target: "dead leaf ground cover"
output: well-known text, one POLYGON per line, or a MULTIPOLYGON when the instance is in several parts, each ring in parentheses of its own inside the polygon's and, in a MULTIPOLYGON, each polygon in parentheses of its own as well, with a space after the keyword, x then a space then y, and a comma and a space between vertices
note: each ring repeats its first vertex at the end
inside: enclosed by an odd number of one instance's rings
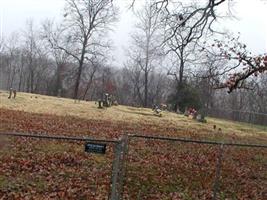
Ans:
POLYGON ((235 122, 224 120, 220 120, 212 118, 208 119, 208 123, 204 124, 198 123, 187 118, 182 115, 178 115, 170 112, 163 112, 163 117, 158 117, 154 115, 151 109, 128 107, 130 106, 117 106, 107 109, 96 109, 97 107, 94 102, 88 102, 82 101, 74 103, 74 100, 70 99, 51 97, 42 95, 23 93, 18 93, 16 99, 8 99, 8 92, 4 91, 0 91, 0 108, 12 110, 16 110, 34 113, 38 113, 62 116, 71 116, 91 120, 98 120, 119 123, 131 124, 132 127, 138 129, 142 126, 157 126, 166 127, 172 129, 177 129, 185 131, 200 131, 203 133, 210 132, 210 128, 215 124, 222 129, 224 133, 234 134, 238 134, 239 136, 243 136, 263 134, 267 135, 267 127, 235 122))
MULTIPOLYGON (((113 153, 113 147, 109 146, 106 156, 91 155, 84 152, 82 143, 73 143, 16 138, 0 138, 0 199, 108 199, 113 153)), ((159 118, 153 116, 147 117, 145 122, 137 118, 136 114, 130 115, 131 121, 112 118, 91 117, 85 110, 86 116, 80 116, 77 111, 67 115, 43 112, 30 112, 26 109, 10 108, 10 102, 1 105, 0 114, 0 132, 6 132, 47 133, 53 135, 70 135, 112 139, 117 138, 126 133, 139 133, 147 135, 179 136, 190 138, 266 144, 267 140, 263 127, 252 127, 238 123, 213 119, 209 119, 209 123, 204 125, 195 123, 179 115, 177 122, 172 116, 170 122, 161 123, 159 118), (212 127, 214 123, 226 130, 220 135, 216 134, 212 127), (28 111, 16 111, 15 109, 28 111), (245 132, 239 132, 243 128, 245 132)), ((136 139, 131 139, 127 161, 124 194, 124 199, 174 199, 211 199, 215 171, 216 159, 218 152, 216 147, 204 145, 186 144, 175 142, 151 141, 136 139)), ((267 154, 266 149, 255 149, 228 147, 224 149, 221 183, 220 199, 265 199, 267 184, 267 154)), ((112 108, 136 111, 136 108, 124 107, 112 108)), ((95 112, 111 112, 110 110, 98 111, 94 106, 95 112)), ((139 112, 151 112, 148 110, 143 110, 139 112)))
MULTIPOLYGON (((5 199, 108 199, 113 150, 111 145, 108 150, 107 155, 101 156, 86 154, 83 150, 83 143, 67 143, 52 141, 25 139, 17 139, 5 138, 6 141, 0 150, 0 196, 5 199)), ((130 143, 126 174, 124 193, 125 199, 210 199, 214 179, 217 148, 203 145, 185 144, 174 142, 163 142, 132 139, 130 143)), ((195 132, 186 132, 176 129, 169 129, 159 126, 141 126, 137 128, 125 123, 109 123, 105 121, 84 119, 72 117, 62 117, 51 115, 36 114, 0 109, 1 131, 9 131, 37 133, 47 133, 51 134, 88 136, 100 138, 117 138, 126 132, 141 132, 148 135, 154 134, 157 130, 162 135, 165 130, 171 136, 181 136, 214 139, 220 139, 212 134, 208 136, 207 134, 197 136, 195 132)), ((226 148, 224 156, 221 191, 220 195, 221 199, 264 199, 264 191, 267 186, 266 162, 267 152, 263 149, 226 148)), ((232 141, 255 142, 266 142, 266 138, 259 136, 258 140, 251 136, 241 137, 237 135, 229 138, 226 133, 223 137, 232 141)))

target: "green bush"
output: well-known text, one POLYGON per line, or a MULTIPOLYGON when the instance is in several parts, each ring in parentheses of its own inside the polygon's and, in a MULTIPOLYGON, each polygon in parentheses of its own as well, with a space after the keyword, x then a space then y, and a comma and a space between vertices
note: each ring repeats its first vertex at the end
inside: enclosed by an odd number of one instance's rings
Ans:
POLYGON ((184 113, 185 109, 190 107, 194 108, 198 110, 202 108, 201 101, 198 90, 190 85, 188 84, 184 84, 181 86, 176 88, 176 89, 175 93, 171 94, 168 99, 168 102, 173 105, 173 109, 176 111, 178 107, 180 111, 184 113))

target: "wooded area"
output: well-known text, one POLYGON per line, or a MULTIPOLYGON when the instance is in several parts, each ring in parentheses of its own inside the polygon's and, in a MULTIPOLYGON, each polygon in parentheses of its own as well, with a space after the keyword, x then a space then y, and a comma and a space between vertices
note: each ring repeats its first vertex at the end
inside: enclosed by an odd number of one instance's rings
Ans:
MULTIPOLYGON (((116 97, 119 104, 145 107, 151 107, 155 104, 166 103, 173 110, 182 112, 188 107, 203 110, 236 110, 244 112, 267 113, 267 97, 266 54, 258 55, 251 54, 248 47, 240 41, 239 36, 226 31, 222 33, 213 28, 219 17, 217 9, 229 2, 229 10, 232 6, 230 0, 214 0, 185 2, 173 0, 153 0, 147 1, 142 8, 134 11, 138 21, 131 35, 131 41, 125 53, 127 60, 122 68, 111 64, 112 40, 107 36, 118 20, 120 13, 112 0, 66 0, 65 13, 61 22, 46 20, 41 24, 35 24, 33 20, 28 21, 23 31, 18 31, 3 39, 0 44, 0 88, 7 90, 12 88, 19 92, 25 92, 50 95, 85 100, 97 100, 103 98, 103 93, 109 93, 116 97)), ((129 1, 130 10, 135 7, 136 1, 129 1)), ((260 117, 255 123, 264 120, 260 117)))

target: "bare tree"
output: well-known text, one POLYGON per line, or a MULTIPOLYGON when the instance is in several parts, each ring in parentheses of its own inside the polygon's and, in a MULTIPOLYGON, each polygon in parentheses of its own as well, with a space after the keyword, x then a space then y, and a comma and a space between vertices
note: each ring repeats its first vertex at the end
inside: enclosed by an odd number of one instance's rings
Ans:
POLYGON ((97 37, 103 39, 106 33, 109 29, 111 24, 116 21, 117 9, 113 5, 111 0, 66 0, 66 5, 64 17, 65 19, 60 28, 60 39, 56 38, 51 34, 47 36, 53 45, 54 48, 62 50, 74 59, 77 63, 78 67, 74 89, 74 93, 73 97, 77 100, 79 93, 79 88, 84 67, 85 62, 90 59, 91 56, 96 54, 94 47, 108 47, 108 45, 99 42, 99 40, 95 41, 97 37))
POLYGON ((177 65, 175 70, 170 70, 169 73, 170 75, 174 75, 177 82, 181 85, 183 80, 185 69, 189 64, 193 65, 194 64, 192 59, 197 55, 196 51, 198 46, 197 43, 202 39, 207 39, 207 36, 211 37, 216 31, 211 28, 212 24, 220 17, 217 13, 217 8, 229 0, 216 0, 194 1, 185 1, 167 0, 159 1, 155 0, 154 4, 158 9, 161 14, 161 18, 165 23, 165 39, 163 43, 167 49, 167 54, 170 53, 174 54, 177 58, 177 65))
POLYGON ((215 39, 211 44, 207 45, 202 49, 206 54, 206 58, 211 58, 215 61, 223 62, 227 62, 227 64, 222 65, 214 70, 209 76, 217 80, 214 89, 218 89, 229 88, 228 93, 230 93, 236 89, 250 89, 246 85, 246 80, 253 76, 257 77, 258 76, 267 72, 267 54, 259 55, 254 55, 248 50, 247 46, 239 41, 240 36, 234 37, 228 35, 224 35, 224 40, 215 39))
POLYGON ((31 93, 34 92, 34 84, 36 80, 36 77, 35 77, 37 69, 37 59, 39 52, 40 54, 40 49, 41 45, 39 43, 39 36, 36 30, 35 29, 34 24, 32 20, 28 20, 26 26, 26 30, 23 32, 24 48, 26 56, 27 74, 27 82, 26 91, 31 93))
POLYGON ((11 88, 14 87, 14 83, 19 69, 19 53, 20 55, 19 48, 19 37, 18 33, 12 33, 10 37, 7 40, 5 44, 6 56, 7 54, 6 60, 6 65, 7 81, 6 88, 8 91, 10 87, 11 88))
MULTIPOLYGON (((196 28, 200 28, 203 30, 208 29, 212 32, 216 32, 212 26, 217 20, 220 15, 217 9, 227 4, 228 4, 228 9, 226 12, 227 15, 233 17, 232 10, 231 12, 231 7, 235 0, 215 0, 193 1, 169 0, 152 0, 152 6, 156 8, 158 12, 164 14, 165 21, 168 22, 170 18, 177 18, 175 27, 170 28, 174 31, 165 39, 168 40, 175 36, 176 32, 182 27, 187 24, 191 24, 192 27, 196 28), (185 10, 184 7, 190 8, 185 10), (192 8, 194 4, 193 9, 192 8)), ((137 0, 131 0, 130 8, 134 8, 137 0)))
POLYGON ((57 29, 52 21, 47 20, 43 23, 41 36, 45 41, 46 42, 52 58, 55 62, 56 67, 55 74, 55 78, 54 95, 59 96, 63 95, 62 94, 63 77, 64 69, 66 66, 69 58, 69 54, 68 54, 63 50, 59 48, 55 48, 54 46, 54 42, 60 40, 60 30, 57 29))
POLYGON ((84 93, 82 98, 84 101, 88 92, 91 88, 93 84, 94 79, 97 71, 102 67, 101 63, 97 60, 95 59, 91 59, 90 64, 89 62, 90 68, 89 66, 85 74, 87 82, 86 85, 84 93))
POLYGON ((138 12, 137 15, 139 21, 136 25, 136 32, 132 36, 133 43, 130 51, 129 52, 129 62, 125 65, 130 65, 132 69, 132 73, 134 77, 132 80, 135 82, 135 89, 141 102, 144 107, 148 107, 149 91, 149 79, 150 75, 156 67, 158 65, 159 65, 163 58, 160 46, 160 42, 162 28, 162 24, 160 22, 158 12, 151 4, 149 0, 145 5, 144 9, 138 12))
MULTIPOLYGON (((154 5, 158 10, 158 12, 163 13, 163 15, 167 25, 167 32, 169 32, 166 37, 165 42, 175 39, 176 40, 177 33, 181 32, 181 30, 185 27, 189 25, 190 29, 186 38, 185 42, 201 39, 207 31, 211 33, 217 33, 218 31, 213 29, 213 24, 223 15, 218 12, 219 8, 228 3, 228 11, 225 12, 224 16, 233 17, 231 10, 232 4, 236 1, 228 0, 218 0, 194 1, 189 1, 186 3, 181 1, 171 0, 155 0, 154 5), (199 30, 196 32, 193 30, 199 30)), ((235 59, 240 61, 246 64, 246 70, 242 72, 233 74, 226 83, 222 84, 216 88, 229 88, 229 92, 239 88, 244 88, 244 83, 246 79, 250 77, 267 71, 267 55, 260 55, 252 56, 247 54, 242 51, 240 55, 230 56, 231 60, 235 59)), ((231 52, 237 50, 238 45, 229 51, 231 52)), ((236 68, 234 65, 232 68, 236 68)), ((180 69, 180 74, 182 71, 180 69)))

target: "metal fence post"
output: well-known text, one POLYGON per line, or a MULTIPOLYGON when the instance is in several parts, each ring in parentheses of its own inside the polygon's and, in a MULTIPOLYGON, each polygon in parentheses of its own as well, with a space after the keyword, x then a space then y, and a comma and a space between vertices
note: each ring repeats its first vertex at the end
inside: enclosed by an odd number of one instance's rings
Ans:
POLYGON ((119 141, 119 142, 115 144, 114 151, 114 156, 112 168, 111 186, 111 194, 109 199, 112 200, 119 200, 118 191, 117 192, 117 187, 119 172, 120 155, 121 153, 121 141, 119 141))
POLYGON ((126 164, 128 152, 129 140, 129 139, 128 135, 124 135, 122 138, 122 152, 121 163, 120 161, 121 165, 120 167, 121 171, 119 182, 119 188, 120 198, 123 199, 124 185, 124 181, 126 174, 126 164))
POLYGON ((116 142, 114 153, 114 157, 112 171, 111 184, 111 194, 109 199, 112 200, 122 200, 123 196, 122 192, 123 192, 124 177, 125 167, 125 160, 127 155, 128 147, 128 136, 123 136, 121 140, 117 143, 116 142))
POLYGON ((224 145, 222 144, 221 144, 219 149, 219 153, 217 158, 216 171, 214 183, 213 190, 213 195, 212 200, 216 200, 217 198, 217 193, 219 192, 220 182, 221 170, 223 155, 223 149, 224 145))

